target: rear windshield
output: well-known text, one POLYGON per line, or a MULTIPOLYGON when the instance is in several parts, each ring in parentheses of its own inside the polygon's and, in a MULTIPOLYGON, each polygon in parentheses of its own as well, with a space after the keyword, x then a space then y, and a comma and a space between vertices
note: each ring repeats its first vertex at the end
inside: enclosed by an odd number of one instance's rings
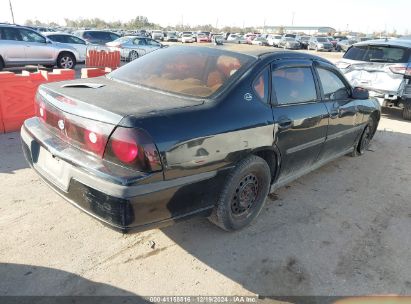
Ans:
POLYGON ((148 54, 116 70, 108 75, 108 77, 133 84, 168 92, 196 97, 208 97, 229 83, 237 73, 244 69, 252 62, 256 60, 253 56, 207 48, 181 47, 168 47, 148 54))
POLYGON ((410 58, 410 49, 400 47, 390 46, 366 45, 364 46, 354 46, 349 49, 346 53, 343 58, 353 60, 371 62, 396 63, 407 63, 410 58))
POLYGON ((325 38, 317 38, 317 41, 320 42, 327 42, 329 41, 325 38))

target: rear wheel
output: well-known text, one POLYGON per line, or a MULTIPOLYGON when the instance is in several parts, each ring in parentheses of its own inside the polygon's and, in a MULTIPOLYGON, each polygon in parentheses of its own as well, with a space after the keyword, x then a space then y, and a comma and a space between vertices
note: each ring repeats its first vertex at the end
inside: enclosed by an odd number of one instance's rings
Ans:
POLYGON ((57 61, 57 65, 59 68, 68 69, 72 69, 74 68, 76 64, 76 60, 73 54, 65 52, 66 53, 61 53, 58 57, 57 61))
POLYGON ((371 117, 370 117, 367 124, 353 152, 352 151, 352 156, 358 156, 363 155, 370 145, 370 143, 375 133, 376 123, 375 118, 371 117))
POLYGON ((230 174, 224 186, 217 203, 209 220, 226 231, 233 231, 241 229, 248 225, 257 217, 263 206, 269 191, 271 178, 270 169, 266 161, 259 157, 253 155, 240 162, 230 174))
POLYGON ((138 58, 139 56, 139 54, 135 51, 131 51, 129 55, 129 61, 132 61, 138 58))
POLYGON ((403 119, 407 120, 411 120, 411 99, 407 99, 404 104, 403 112, 402 113, 403 119))

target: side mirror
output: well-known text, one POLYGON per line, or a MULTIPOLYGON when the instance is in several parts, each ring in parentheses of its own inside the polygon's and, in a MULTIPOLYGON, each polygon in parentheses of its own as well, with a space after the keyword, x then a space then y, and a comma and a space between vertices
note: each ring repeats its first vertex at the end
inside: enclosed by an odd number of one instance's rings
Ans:
POLYGON ((366 89, 359 87, 355 87, 352 92, 352 98, 355 99, 368 99, 369 97, 369 91, 366 89))
POLYGON ((45 42, 47 44, 52 44, 52 41, 51 40, 47 38, 45 42))

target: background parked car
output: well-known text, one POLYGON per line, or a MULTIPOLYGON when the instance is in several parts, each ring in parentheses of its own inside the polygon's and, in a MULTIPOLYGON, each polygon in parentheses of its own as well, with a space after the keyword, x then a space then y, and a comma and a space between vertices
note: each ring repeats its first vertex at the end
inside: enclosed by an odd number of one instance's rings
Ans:
POLYGON ((358 42, 355 40, 351 40, 345 39, 347 40, 342 40, 338 42, 336 46, 336 50, 340 52, 344 52, 348 50, 348 48, 352 46, 355 42, 356 43, 358 42))
POLYGON ((153 30, 151 33, 151 38, 155 40, 159 40, 163 41, 164 39, 164 35, 163 31, 157 30, 153 30))
POLYGON ((406 40, 396 39, 387 41, 383 40, 368 41, 357 43, 350 47, 343 57, 343 59, 336 64, 345 75, 346 78, 355 86, 360 86, 369 90, 371 95, 377 98, 382 106, 391 107, 395 107, 403 109, 403 118, 411 121, 411 40, 406 40))
POLYGON ((308 50, 325 51, 329 51, 330 53, 333 49, 333 46, 331 42, 325 37, 311 37, 309 41, 308 48, 308 50))
POLYGON ((31 29, 24 27, 12 25, 0 24, 0 71, 5 67, 19 66, 23 66, 31 64, 42 65, 49 67, 56 65, 60 68, 75 68, 76 62, 80 60, 78 52, 70 46, 53 42, 41 34, 31 29))
POLYGON ((268 44, 271 46, 277 47, 278 46, 280 41, 282 37, 281 35, 268 35, 267 40, 268 44))
POLYGON ((198 33, 197 36, 197 42, 210 42, 209 36, 208 36, 204 33, 198 33))
POLYGON ((45 36, 53 42, 62 43, 76 49, 79 55, 77 62, 85 62, 87 54, 87 42, 84 40, 76 36, 70 34, 59 32, 44 32, 43 35, 45 36))
POLYGON ((266 46, 268 45, 267 39, 263 37, 257 37, 253 40, 252 40, 251 44, 255 45, 266 46))
POLYGON ((106 46, 110 48, 110 50, 116 51, 120 51, 121 57, 124 60, 131 61, 136 59, 141 56, 163 47, 162 44, 150 38, 139 36, 126 36, 118 39, 114 41, 107 43, 106 46))
POLYGON ((235 34, 230 34, 227 39, 228 44, 229 43, 244 44, 248 43, 247 42, 247 40, 242 36, 235 34))
POLYGON ((191 34, 183 34, 181 38, 181 42, 184 43, 192 43, 196 41, 196 40, 193 36, 193 34, 189 33, 191 34))
POLYGON ((166 34, 164 38, 164 41, 171 42, 176 42, 178 41, 178 37, 176 32, 166 32, 166 34))
POLYGON ((287 37, 283 36, 280 41, 278 46, 285 49, 300 49, 300 44, 299 42, 294 39, 296 38, 291 37, 287 37))
POLYGON ((303 49, 308 49, 308 47, 309 41, 311 37, 309 36, 297 36, 296 39, 300 44, 300 48, 303 49))
POLYGON ((72 34, 81 38, 91 44, 100 45, 104 45, 109 42, 113 41, 121 37, 117 34, 109 31, 89 30, 78 30, 80 31, 76 31, 72 34))

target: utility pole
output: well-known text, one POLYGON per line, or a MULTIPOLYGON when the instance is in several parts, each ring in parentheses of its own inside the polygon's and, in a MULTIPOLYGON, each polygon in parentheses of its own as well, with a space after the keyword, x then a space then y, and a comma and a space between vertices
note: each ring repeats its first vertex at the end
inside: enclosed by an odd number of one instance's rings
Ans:
POLYGON ((15 24, 14 13, 13 14, 13 9, 12 5, 11 0, 9 0, 9 4, 12 17, 13 24, 15 24))
POLYGON ((292 20, 291 25, 294 26, 294 24, 295 12, 292 12, 292 20))

